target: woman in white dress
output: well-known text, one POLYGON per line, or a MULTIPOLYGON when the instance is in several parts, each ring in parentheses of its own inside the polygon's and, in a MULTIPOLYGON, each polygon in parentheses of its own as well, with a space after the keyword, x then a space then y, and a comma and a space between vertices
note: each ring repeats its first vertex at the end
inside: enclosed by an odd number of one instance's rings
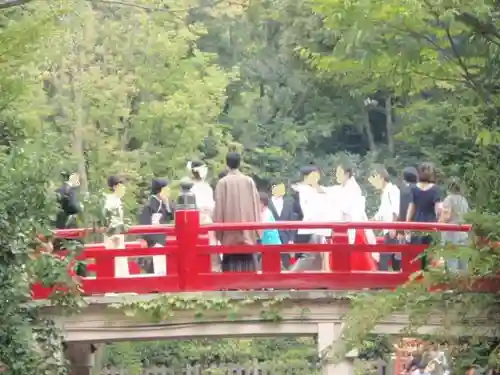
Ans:
MULTIPOLYGON (((340 208, 342 220, 356 222, 369 221, 366 212, 366 200, 353 174, 352 168, 344 165, 339 165, 336 170, 336 178, 341 187, 338 191, 341 197, 337 201, 341 203, 340 208)), ((352 261, 353 269, 358 270, 377 270, 375 261, 378 261, 379 253, 371 253, 371 257, 366 253, 352 253, 352 261)), ((353 244, 357 242, 365 242, 371 245, 377 245, 376 237, 372 229, 365 229, 364 233, 353 229, 348 229, 348 236, 349 244, 353 244)))
MULTIPOLYGON (((123 179, 117 176, 110 176, 108 179, 108 186, 111 191, 111 193, 105 195, 103 211, 107 229, 103 236, 104 244, 106 249, 125 249, 125 235, 123 234, 125 230, 124 216, 122 200, 126 192, 126 188, 123 179)), ((115 277, 130 277, 128 262, 128 258, 124 257, 117 257, 114 259, 115 267, 115 277)))
MULTIPOLYGON (((187 163, 187 168, 191 173, 191 177, 193 184, 191 191, 195 196, 197 209, 200 211, 200 221, 201 225, 210 224, 213 222, 212 218, 215 205, 214 196, 214 191, 210 184, 205 181, 208 173, 208 168, 206 164, 200 161, 191 161, 187 163)), ((218 269, 220 266, 220 257, 217 255, 211 255, 212 263, 212 268, 218 269)), ((214 232, 208 232, 209 242, 212 246, 217 244, 214 232)))

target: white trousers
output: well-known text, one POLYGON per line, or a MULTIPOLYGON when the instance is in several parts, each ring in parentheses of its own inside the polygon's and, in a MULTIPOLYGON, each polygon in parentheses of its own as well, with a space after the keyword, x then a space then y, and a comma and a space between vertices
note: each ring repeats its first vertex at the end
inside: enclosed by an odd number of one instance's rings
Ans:
MULTIPOLYGON (((109 236, 104 234, 104 245, 106 249, 125 249, 125 236, 121 234, 116 234, 118 235, 113 235, 109 236)), ((115 277, 122 278, 126 277, 130 277, 128 262, 128 257, 114 257, 115 269, 115 277)))

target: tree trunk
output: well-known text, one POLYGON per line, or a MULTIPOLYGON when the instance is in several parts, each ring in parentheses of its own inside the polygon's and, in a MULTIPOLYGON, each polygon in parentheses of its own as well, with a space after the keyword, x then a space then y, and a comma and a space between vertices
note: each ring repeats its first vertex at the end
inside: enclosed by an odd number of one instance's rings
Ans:
POLYGON ((366 135, 368 142, 370 151, 376 151, 376 145, 369 118, 369 114, 367 110, 365 110, 364 115, 364 121, 363 123, 364 127, 364 131, 366 135))
POLYGON ((72 78, 71 83, 74 111, 73 136, 73 141, 72 146, 73 154, 77 160, 77 168, 80 176, 81 190, 82 193, 88 193, 89 189, 84 149, 84 129, 86 121, 83 92, 79 86, 79 81, 81 78, 81 69, 84 56, 84 52, 80 47, 76 54, 76 60, 71 70, 71 74, 72 78))
POLYGON ((395 150, 394 142, 394 138, 393 133, 394 135, 393 127, 392 104, 392 96, 388 95, 385 100, 385 104, 386 126, 386 132, 387 142, 388 148, 391 154, 394 154, 395 150))

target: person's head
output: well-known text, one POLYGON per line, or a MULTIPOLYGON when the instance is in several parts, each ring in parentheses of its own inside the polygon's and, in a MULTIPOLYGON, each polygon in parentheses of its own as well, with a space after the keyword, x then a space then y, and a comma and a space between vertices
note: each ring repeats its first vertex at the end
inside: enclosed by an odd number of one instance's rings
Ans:
POLYGON ((237 152, 229 152, 226 156, 226 163, 227 167, 231 170, 235 170, 240 168, 241 162, 241 154, 237 152))
POLYGON ((65 182, 72 187, 76 187, 80 186, 80 178, 79 174, 75 172, 71 173, 67 171, 63 171, 61 174, 62 177, 65 182))
POLYGON ((208 173, 208 169, 205 163, 204 163, 200 161, 192 161, 188 162, 187 167, 191 172, 193 180, 200 181, 206 180, 205 179, 208 173))
POLYGON ((126 189, 124 182, 125 182, 124 179, 116 175, 114 175, 109 177, 107 182, 108 186, 113 193, 117 196, 121 198, 125 195, 126 189))
POLYGON ((285 184, 282 182, 272 185, 272 187, 271 191, 273 196, 278 197, 282 197, 285 195, 286 191, 285 184))
POLYGON ((336 169, 336 179, 337 183, 342 184, 343 184, 349 180, 354 174, 354 170, 352 166, 350 164, 346 163, 341 163, 343 164, 338 165, 336 169))
POLYGON ((449 182, 448 185, 447 190, 449 194, 459 194, 459 195, 463 194, 463 193, 460 180, 457 178, 456 177, 452 177, 449 182))
POLYGON ((311 164, 302 168, 301 168, 300 172, 304 183, 305 183, 312 186, 317 185, 320 179, 320 169, 316 166, 313 164, 311 164))
POLYGON ((165 179, 156 179, 156 178, 152 180, 151 189, 151 194, 159 197, 163 199, 168 199, 170 191, 168 184, 168 181, 165 179))
POLYGON ((434 165, 431 163, 423 163, 419 165, 418 170, 418 180, 419 182, 430 183, 435 183, 436 181, 436 171, 434 165))
POLYGON ((376 166, 373 170, 368 179, 369 183, 376 189, 379 190, 383 190, 386 185, 390 180, 390 178, 389 174, 385 168, 386 167, 380 166, 376 166))
POLYGON ((409 166, 411 167, 406 167, 404 168, 402 173, 403 177, 403 181, 408 184, 413 184, 417 183, 418 179, 418 173, 417 168, 409 166))

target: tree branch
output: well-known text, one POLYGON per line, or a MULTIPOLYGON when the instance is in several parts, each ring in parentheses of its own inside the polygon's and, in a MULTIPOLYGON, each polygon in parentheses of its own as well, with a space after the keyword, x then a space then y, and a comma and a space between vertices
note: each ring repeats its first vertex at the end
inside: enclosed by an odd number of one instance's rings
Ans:
POLYGON ((96 4, 105 4, 113 6, 115 6, 130 7, 140 9, 149 12, 155 11, 162 12, 171 12, 171 11, 168 6, 169 5, 165 5, 164 8, 152 7, 133 3, 120 1, 116 0, 89 0, 96 4))
MULTIPOLYGON (((144 10, 148 12, 166 12, 171 13, 182 12, 186 12, 192 10, 197 10, 216 6, 224 2, 226 0, 217 0, 213 3, 208 5, 202 5, 191 8, 173 9, 168 6, 169 5, 164 5, 163 8, 143 5, 137 4, 136 3, 117 0, 89 0, 96 4, 105 4, 113 6, 131 7, 144 10)), ((244 2, 239 2, 234 0, 230 0, 228 4, 234 5, 245 6, 244 2)), ((31 0, 23 0, 26 1, 33 1, 31 0)))
MULTIPOLYGON (((487 101, 487 96, 483 89, 481 85, 478 84, 473 76, 470 72, 469 68, 465 62, 456 45, 451 34, 449 25, 443 25, 444 30, 453 55, 456 63, 463 73, 462 75, 470 88, 474 90, 481 96, 483 100, 487 101)), ((441 19, 440 13, 435 10, 429 0, 423 0, 427 7, 429 11, 433 16, 437 24, 442 24, 441 19)))
POLYGON ((6 1, 0 2, 0 9, 5 9, 9 8, 24 5, 34 0, 8 0, 6 1))

